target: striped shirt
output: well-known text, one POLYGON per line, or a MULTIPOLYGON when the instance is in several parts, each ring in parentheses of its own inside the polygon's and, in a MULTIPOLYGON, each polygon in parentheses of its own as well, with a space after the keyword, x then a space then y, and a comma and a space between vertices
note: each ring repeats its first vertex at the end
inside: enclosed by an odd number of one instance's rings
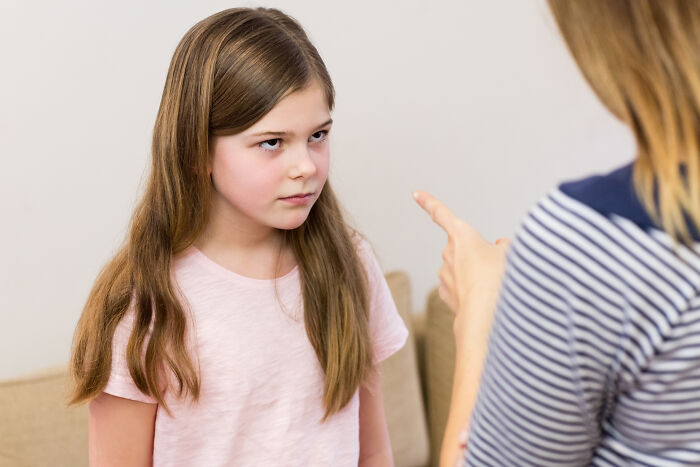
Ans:
POLYGON ((587 465, 700 466, 700 239, 696 238, 693 248, 677 245, 651 222, 634 193, 631 164, 609 174, 564 184, 540 201, 523 221, 510 250, 477 402, 473 413, 464 466, 576 466, 587 465))

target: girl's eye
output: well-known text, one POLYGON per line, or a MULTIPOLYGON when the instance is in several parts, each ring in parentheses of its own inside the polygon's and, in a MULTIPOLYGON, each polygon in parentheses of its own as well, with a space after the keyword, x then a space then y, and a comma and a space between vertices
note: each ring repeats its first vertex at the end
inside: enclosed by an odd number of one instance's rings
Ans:
POLYGON ((320 142, 325 140, 327 136, 328 132, 328 130, 323 130, 313 133, 309 139, 310 142, 320 142))
POLYGON ((279 149, 281 144, 281 139, 279 138, 274 138, 276 139, 272 139, 261 142, 259 145, 261 148, 266 150, 273 151, 279 149))

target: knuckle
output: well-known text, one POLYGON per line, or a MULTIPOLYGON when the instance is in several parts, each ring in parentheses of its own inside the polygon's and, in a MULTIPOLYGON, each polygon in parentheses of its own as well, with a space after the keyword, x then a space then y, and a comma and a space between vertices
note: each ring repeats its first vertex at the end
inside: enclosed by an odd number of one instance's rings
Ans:
POLYGON ((458 218, 455 222, 455 230, 461 234, 461 235, 465 235, 468 231, 468 224, 462 220, 458 218))
POLYGON ((440 268, 438 272, 439 277, 440 276, 444 276, 449 274, 450 272, 450 268, 447 264, 443 263, 440 268))
POLYGON ((440 290, 439 288, 439 296, 441 300, 451 308, 452 308, 451 302, 449 294, 446 289, 441 288, 440 290))

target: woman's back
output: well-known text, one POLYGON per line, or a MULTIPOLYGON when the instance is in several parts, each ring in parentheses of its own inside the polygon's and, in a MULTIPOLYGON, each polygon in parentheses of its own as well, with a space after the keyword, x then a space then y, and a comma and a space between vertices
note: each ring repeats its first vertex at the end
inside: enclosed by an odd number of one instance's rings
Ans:
POLYGON ((511 248, 478 399, 472 419, 467 458, 467 465, 700 465, 700 245, 696 231, 692 248, 676 244, 651 221, 635 194, 631 164, 607 175, 564 184, 544 198, 526 217, 511 248))

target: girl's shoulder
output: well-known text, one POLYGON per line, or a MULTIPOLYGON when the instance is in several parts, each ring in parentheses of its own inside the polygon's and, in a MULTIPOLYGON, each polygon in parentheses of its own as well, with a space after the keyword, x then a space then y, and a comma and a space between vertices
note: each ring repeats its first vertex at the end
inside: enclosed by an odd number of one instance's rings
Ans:
POLYGON ((374 252, 371 245, 367 238, 358 231, 352 228, 349 228, 349 235, 352 243, 355 248, 356 252, 360 255, 365 255, 374 252))

